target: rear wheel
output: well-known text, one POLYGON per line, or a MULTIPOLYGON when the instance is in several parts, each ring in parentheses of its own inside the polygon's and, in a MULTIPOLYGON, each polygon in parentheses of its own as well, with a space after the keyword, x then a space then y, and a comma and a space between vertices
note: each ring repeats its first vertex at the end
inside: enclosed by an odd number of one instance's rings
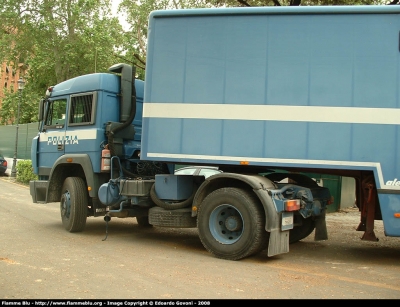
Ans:
POLYGON ((197 224, 200 238, 203 245, 209 252, 219 258, 230 260, 238 260, 252 255, 260 251, 267 246, 269 234, 265 230, 265 214, 259 201, 254 194, 242 189, 236 188, 222 188, 213 192, 205 198, 200 207, 198 214, 198 220, 197 224))
POLYGON ((82 178, 76 177, 69 177, 65 179, 62 189, 62 194, 60 203, 60 207, 62 222, 66 230, 70 232, 80 232, 85 228, 88 211, 88 196, 86 187, 85 183, 82 178))
POLYGON ((299 223, 300 224, 294 227, 294 228, 290 230, 289 237, 289 242, 290 244, 295 243, 307 237, 314 231, 315 227, 315 221, 310 217, 305 219, 300 215, 295 218, 299 220, 295 224, 299 223))

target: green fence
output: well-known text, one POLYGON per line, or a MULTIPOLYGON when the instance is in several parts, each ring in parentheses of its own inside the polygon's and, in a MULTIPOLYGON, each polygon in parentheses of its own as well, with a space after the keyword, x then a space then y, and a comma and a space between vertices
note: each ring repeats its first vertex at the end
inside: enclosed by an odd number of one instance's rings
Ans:
MULTIPOLYGON (((38 123, 23 124, 20 124, 18 130, 18 140, 17 159, 31 159, 31 155, 30 152, 31 148, 32 140, 38 133, 38 123)), ((0 152, 4 157, 9 158, 13 158, 15 149, 17 126, 15 125, 6 125, 4 126, 0 126, 0 152)))

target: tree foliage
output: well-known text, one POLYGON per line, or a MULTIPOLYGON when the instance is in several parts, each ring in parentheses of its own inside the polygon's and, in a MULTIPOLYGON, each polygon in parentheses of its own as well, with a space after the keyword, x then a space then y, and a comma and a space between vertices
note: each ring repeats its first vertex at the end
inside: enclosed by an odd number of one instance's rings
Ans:
POLYGON ((29 83, 24 90, 20 93, 17 91, 5 91, 5 95, 2 101, 1 111, 0 124, 16 124, 18 119, 18 124, 24 124, 38 121, 38 103, 41 97, 30 89, 29 83), (18 118, 18 103, 20 108, 18 118))
MULTIPOLYGON (((0 34, 0 58, 10 63, 24 63, 29 67, 27 75, 23 76, 29 86, 23 92, 30 90, 33 95, 43 95, 47 87, 79 75, 102 71, 105 71, 118 60, 115 55, 116 50, 122 46, 122 28, 117 18, 111 15, 111 4, 109 0, 0 0, 4 3, 0 7, 0 34)), ((25 114, 24 106, 29 104, 24 103, 21 112, 25 114)), ((7 95, 3 107, 7 107, 7 95)), ((7 112, 2 110, 2 118, 7 112)))

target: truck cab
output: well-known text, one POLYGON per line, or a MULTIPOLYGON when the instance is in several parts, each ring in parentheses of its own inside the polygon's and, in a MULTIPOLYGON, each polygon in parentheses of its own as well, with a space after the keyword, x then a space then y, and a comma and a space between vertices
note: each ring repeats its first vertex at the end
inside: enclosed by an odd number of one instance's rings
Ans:
POLYGON ((37 202, 59 201, 60 190, 60 184, 54 185, 58 188, 51 188, 51 181, 63 182, 60 178, 66 178, 74 174, 85 179, 91 197, 97 198, 97 192, 101 184, 108 181, 110 169, 102 168, 102 150, 113 146, 114 154, 124 161, 137 161, 140 153, 144 81, 140 80, 134 80, 131 67, 124 64, 118 64, 109 69, 122 74, 100 73, 88 74, 74 78, 48 88, 45 99, 40 102, 39 113, 40 123, 38 135, 33 139, 31 150, 32 164, 34 172, 38 175, 39 180, 31 183, 31 193, 37 202), (112 138, 110 145, 110 134, 112 138))

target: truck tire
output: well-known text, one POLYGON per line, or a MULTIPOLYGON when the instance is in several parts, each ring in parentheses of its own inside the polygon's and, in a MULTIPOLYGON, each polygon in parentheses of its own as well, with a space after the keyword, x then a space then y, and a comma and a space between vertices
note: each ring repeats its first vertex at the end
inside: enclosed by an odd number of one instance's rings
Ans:
POLYGON ((190 197, 180 202, 167 202, 160 199, 158 197, 155 190, 155 185, 154 183, 150 191, 150 196, 153 202, 158 206, 165 209, 169 210, 180 209, 188 207, 192 204, 193 199, 196 192, 196 187, 197 186, 193 185, 193 191, 190 197))
POLYGON ((138 216, 136 217, 137 223, 138 225, 142 227, 149 227, 153 226, 149 223, 149 217, 147 216, 138 216))
POLYGON ((67 177, 64 182, 62 189, 62 194, 60 203, 60 207, 62 222, 66 230, 70 232, 78 232, 82 231, 85 227, 87 218, 88 210, 88 196, 86 186, 82 178, 76 177, 67 177))
POLYGON ((297 242, 307 237, 314 231, 315 227, 315 222, 311 217, 307 218, 306 219, 301 216, 297 217, 302 220, 301 221, 301 225, 296 226, 292 229, 290 230, 289 235, 289 244, 292 244, 297 242))
POLYGON ((269 233, 265 231, 265 214, 261 204, 254 194, 239 188, 221 188, 213 192, 204 199, 199 209, 197 225, 200 239, 203 245, 210 253, 219 258, 230 260, 238 260, 255 254, 268 246, 269 233))
POLYGON ((149 211, 149 222, 151 225, 163 227, 184 228, 196 228, 196 218, 191 216, 191 208, 178 209, 174 210, 168 210, 158 207, 152 207, 149 211))

